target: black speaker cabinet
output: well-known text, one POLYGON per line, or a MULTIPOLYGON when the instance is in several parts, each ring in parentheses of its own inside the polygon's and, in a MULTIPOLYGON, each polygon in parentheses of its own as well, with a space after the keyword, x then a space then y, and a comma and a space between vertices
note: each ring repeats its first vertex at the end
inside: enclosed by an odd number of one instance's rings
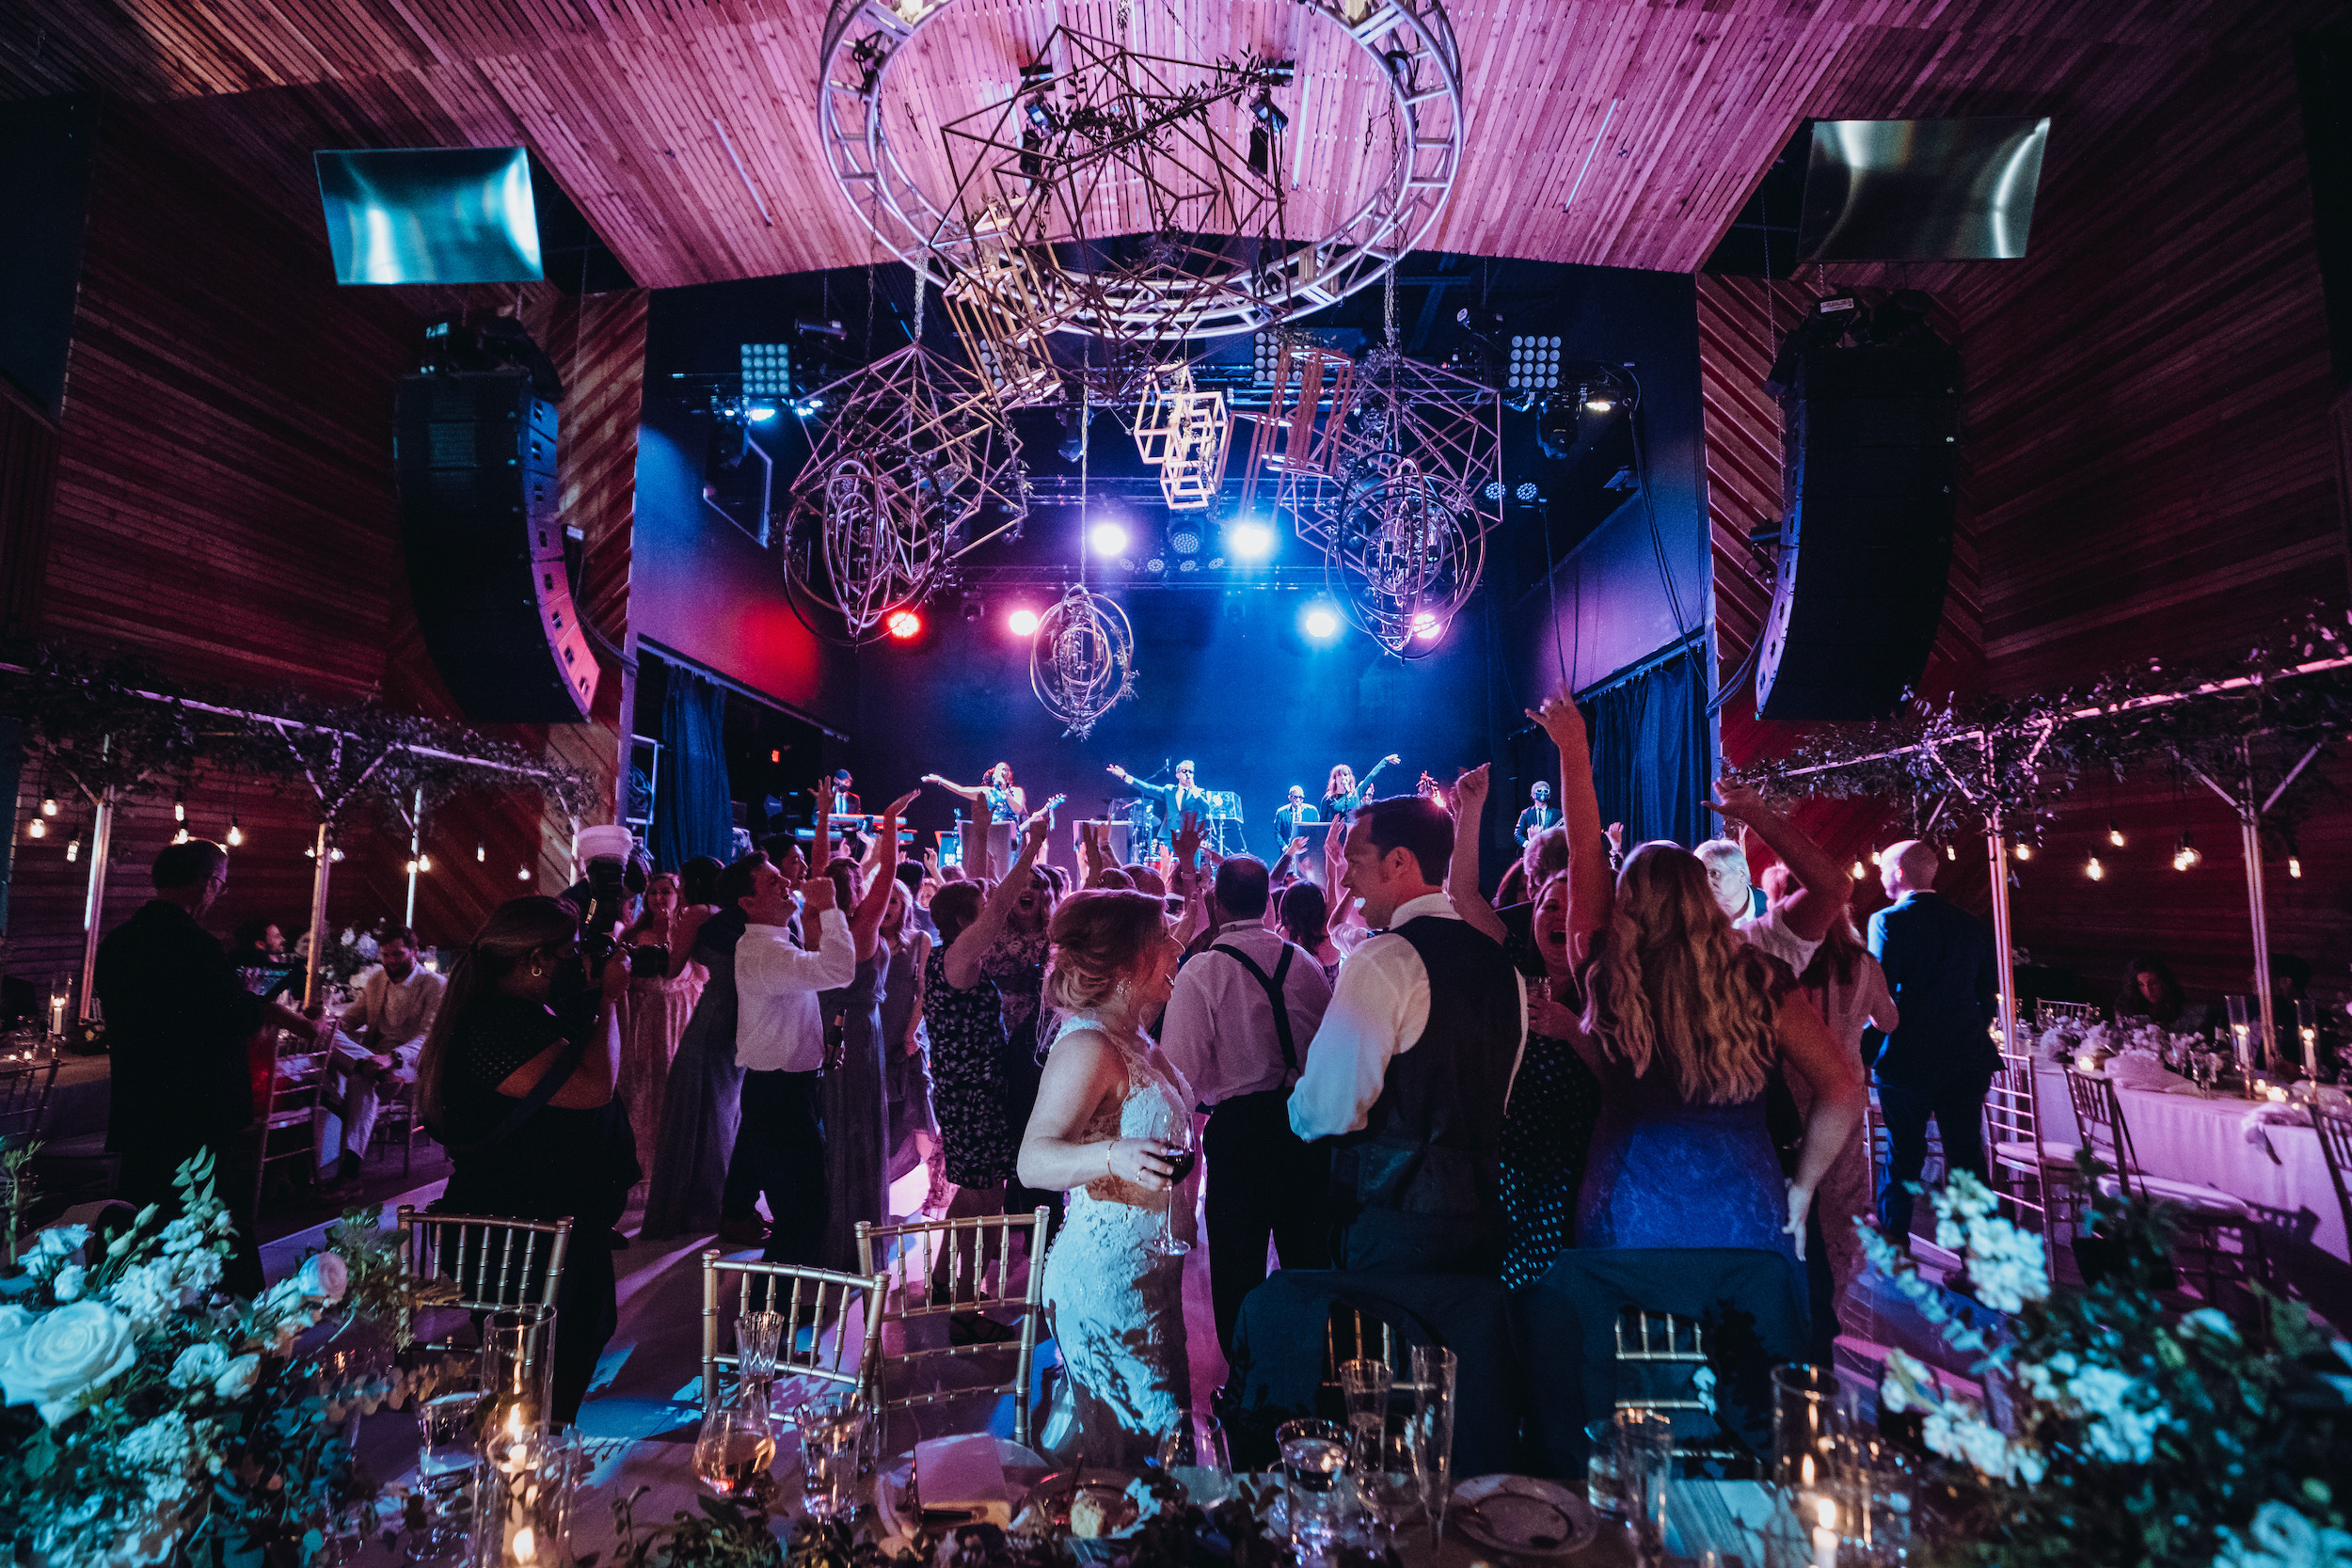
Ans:
POLYGON ((1818 349, 1802 356, 1793 385, 1782 398, 1784 522, 1773 596, 1756 665, 1756 704, 1759 717, 1779 720, 1871 720, 1889 716, 1924 669, 1940 622, 1953 541, 1962 368, 1956 349, 1931 340, 1900 346, 1818 349))
POLYGON ((599 673, 575 610, 565 567, 556 471, 557 417, 554 405, 534 396, 528 372, 416 374, 403 379, 397 395, 394 452, 405 548, 415 608, 435 663, 469 719, 486 721, 575 722, 587 718, 599 673))

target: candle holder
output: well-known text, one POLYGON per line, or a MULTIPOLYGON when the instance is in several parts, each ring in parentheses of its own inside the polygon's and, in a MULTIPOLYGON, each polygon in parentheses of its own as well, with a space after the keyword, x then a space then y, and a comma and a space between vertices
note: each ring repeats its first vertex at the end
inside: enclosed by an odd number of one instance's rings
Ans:
POLYGON ((2318 1017, 2316 1004, 2307 998, 2293 1002, 2296 1033, 2305 1075, 2311 1082, 2317 1083, 2321 1077, 2318 1034, 2318 1017))
POLYGON ((484 1321, 479 1363, 480 1385, 488 1406, 484 1426, 485 1448, 498 1433, 542 1430, 548 1424, 556 1315, 553 1308, 533 1307, 491 1312, 484 1321))
POLYGON ((576 1433, 533 1428, 494 1431, 485 1439, 485 1451, 474 1473, 474 1502, 469 1561, 476 1568, 554 1568, 570 1560, 568 1533, 574 1487, 580 1466, 576 1433))

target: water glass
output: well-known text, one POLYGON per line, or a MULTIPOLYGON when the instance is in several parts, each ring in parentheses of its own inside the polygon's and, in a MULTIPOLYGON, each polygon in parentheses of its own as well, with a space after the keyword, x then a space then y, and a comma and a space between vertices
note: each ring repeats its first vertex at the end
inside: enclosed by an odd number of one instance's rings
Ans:
POLYGON ((1276 1434, 1284 1483, 1291 1543, 1302 1551, 1318 1551, 1331 1544, 1343 1529, 1347 1509, 1344 1478, 1349 1454, 1346 1431, 1339 1426, 1326 1421, 1303 1420, 1281 1424, 1276 1434))
POLYGON ((1352 1442, 1364 1442, 1375 1447, 1387 1414, 1392 1384, 1392 1372, 1385 1362, 1375 1358, 1359 1358, 1343 1362, 1338 1370, 1352 1442))
POLYGON ((739 1502, 757 1499, 767 1487, 776 1453, 776 1438, 764 1403, 744 1402, 710 1409, 704 1418, 693 1456, 696 1475, 719 1497, 739 1502))
POLYGON ((1401 1415, 1381 1418, 1375 1430, 1356 1425, 1354 1445, 1359 1497, 1375 1528, 1390 1537, 1422 1514, 1422 1453, 1412 1418, 1401 1415))
POLYGON ((1219 1418, 1211 1409, 1185 1410, 1162 1439, 1157 1461, 1163 1472, 1190 1467, 1224 1477, 1232 1474, 1232 1463, 1227 1436, 1219 1418))
POLYGON ((1410 1371, 1416 1388, 1414 1420, 1421 1444, 1423 1505, 1429 1518, 1433 1544, 1441 1542, 1444 1517, 1451 1501, 1452 1436, 1458 1362, 1454 1353, 1441 1347, 1414 1345, 1410 1352, 1410 1371))
POLYGON ((736 1331, 739 1378, 742 1384, 768 1386, 777 1376, 780 1348, 784 1341, 785 1314, 774 1311, 745 1312, 737 1319, 736 1331))
POLYGON ((416 1403, 420 1433, 419 1486, 429 1493, 461 1487, 470 1477, 479 1455, 476 1421, 485 1398, 478 1387, 441 1393, 416 1403))
POLYGON ((1843 1412, 1848 1399, 1834 1369, 1826 1366, 1793 1364, 1773 1368, 1773 1455, 1772 1481, 1784 1494, 1792 1497, 1826 1487, 1831 1481, 1830 1464, 1834 1443, 1844 1426, 1843 1412))
POLYGON ((867 1422, 866 1411, 854 1395, 814 1398, 794 1409, 793 1418, 803 1455, 803 1503, 812 1517, 827 1520, 853 1508, 853 1484, 858 1475, 860 1441, 867 1422))
POLYGON ((1602 1518, 1620 1518, 1623 1509, 1618 1471, 1615 1425, 1613 1418, 1591 1422, 1585 1428, 1588 1449, 1587 1481, 1587 1503, 1602 1518))
POLYGON ((1673 1461, 1673 1423, 1670 1416, 1661 1411, 1634 1408, 1616 1411, 1613 1419, 1617 1489, 1622 1515, 1631 1528, 1636 1560, 1646 1567, 1663 1562, 1666 1510, 1673 1461))

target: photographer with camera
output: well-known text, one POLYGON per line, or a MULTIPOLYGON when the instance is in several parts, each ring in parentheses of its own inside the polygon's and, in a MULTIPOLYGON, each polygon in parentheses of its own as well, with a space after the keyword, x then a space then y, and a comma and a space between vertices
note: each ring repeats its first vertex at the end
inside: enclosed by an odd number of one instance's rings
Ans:
POLYGON ((615 954, 592 974, 583 954, 578 911, 559 899, 529 895, 501 904, 455 963, 418 1062, 419 1100, 426 1124, 448 1148, 454 1168, 436 1211, 545 1221, 570 1217, 575 1230, 556 1301, 561 1327, 554 1354, 554 1419, 571 1421, 618 1316, 610 1248, 596 1244, 618 1220, 637 1166, 625 1114, 614 1098, 619 1054, 619 1009, 630 974, 626 958, 615 954))

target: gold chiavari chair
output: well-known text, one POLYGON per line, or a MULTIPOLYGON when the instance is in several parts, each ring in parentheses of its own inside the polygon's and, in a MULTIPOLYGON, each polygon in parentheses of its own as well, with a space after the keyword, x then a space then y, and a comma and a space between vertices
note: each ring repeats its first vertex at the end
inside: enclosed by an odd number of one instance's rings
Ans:
POLYGON ((2267 1274, 2262 1227, 2249 1204, 2214 1187, 2147 1175, 2139 1164, 2117 1086, 2106 1073, 2084 1073, 2070 1065, 2065 1069, 2069 1092, 2085 1144, 2113 1173, 2100 1178, 2102 1191, 2118 1190, 2124 1197, 2160 1200, 2180 1206, 2187 1222, 2182 1228, 2183 1246, 2172 1262, 2208 1302, 2216 1299, 2217 1286, 2227 1279, 2260 1280, 2267 1274), (2218 1235, 2234 1231, 2239 1244, 2233 1253, 2219 1246, 2218 1235))
POLYGON ((1012 1399, 1015 1443, 1031 1444, 1030 1378, 1043 1309, 1042 1277, 1050 1212, 1041 1206, 1029 1213, 977 1215, 856 1227, 860 1274, 886 1276, 882 1324, 895 1325, 897 1345, 883 1338, 868 1386, 874 1411, 883 1424, 882 1449, 895 1453, 912 1443, 913 1413, 947 1404, 1012 1399), (952 1322, 967 1315, 991 1316, 1009 1310, 1018 1316, 1009 1338, 958 1344, 952 1322), (968 1382, 990 1358, 1001 1358, 1010 1351, 1013 1367, 1009 1380, 968 1382), (1025 1280, 1019 1291, 1012 1289, 1011 1243, 1017 1236, 1025 1241, 1025 1280), (948 1344, 914 1344, 914 1329, 928 1338, 931 1325, 948 1332, 948 1344))
POLYGON ((2347 1239, 2352 1241, 2352 1111, 2333 1106, 2314 1104, 2312 1108, 2314 1128, 2344 1224, 2347 1239))
MULTIPOLYGON (((528 1311, 549 1317, 554 1312, 573 1223, 568 1217, 549 1222, 453 1213, 421 1212, 407 1204, 396 1209, 397 1232, 405 1239, 405 1282, 413 1332, 415 1305, 421 1293, 437 1307, 469 1313, 528 1311)), ((428 1341, 428 1348, 450 1349, 445 1341, 428 1341)))
POLYGON ((1984 1141, 1995 1196, 2012 1211, 2013 1221, 2049 1236, 2054 1218, 2064 1231, 2074 1211, 2076 1145, 2044 1137, 2033 1053, 2002 1051, 1983 1105, 1984 1141))
POLYGON ((737 1368, 739 1355, 722 1348, 723 1307, 731 1295, 736 1316, 754 1311, 775 1311, 785 1318, 777 1354, 777 1377, 806 1377, 862 1389, 880 1366, 879 1352, 888 1279, 882 1275, 861 1276, 788 1264, 728 1259, 718 1248, 701 1253, 703 1289, 701 1391, 706 1409, 713 1405, 721 1371, 737 1368), (808 1349, 800 1349, 804 1331, 808 1349))
MULTIPOLYGON (((1680 1413, 1701 1413, 1715 1420, 1713 1406, 1702 1395, 1695 1379, 1708 1363, 1703 1324, 1697 1320, 1629 1306, 1621 1312, 1614 1325, 1613 1357, 1617 1370, 1613 1409, 1645 1409, 1665 1414, 1681 1428, 1680 1413)), ((1728 1461, 1745 1457, 1740 1448, 1722 1440, 1677 1438, 1673 1449, 1677 1457, 1728 1461)))

